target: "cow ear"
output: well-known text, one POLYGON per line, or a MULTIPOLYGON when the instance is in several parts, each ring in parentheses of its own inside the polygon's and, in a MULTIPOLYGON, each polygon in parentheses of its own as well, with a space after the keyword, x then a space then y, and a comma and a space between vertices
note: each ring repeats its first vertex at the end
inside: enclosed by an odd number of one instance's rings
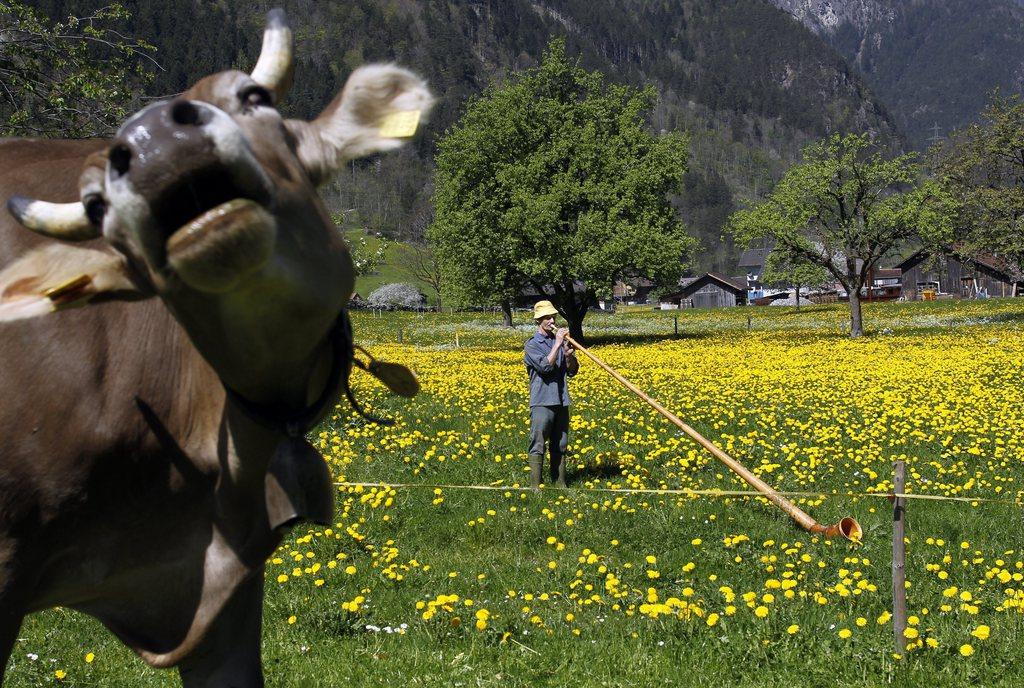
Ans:
POLYGON ((86 305, 91 302, 105 300, 138 300, 152 295, 138 288, 130 278, 124 258, 114 253, 59 244, 50 244, 26 254, 9 265, 0 274, 0 322, 36 317, 60 310, 86 305))
POLYGON ((287 120, 286 125, 295 139, 297 155, 316 184, 322 183, 341 168, 346 161, 399 147, 414 135, 434 101, 424 81, 410 71, 391 65, 369 65, 357 69, 349 78, 343 90, 314 121, 287 120))

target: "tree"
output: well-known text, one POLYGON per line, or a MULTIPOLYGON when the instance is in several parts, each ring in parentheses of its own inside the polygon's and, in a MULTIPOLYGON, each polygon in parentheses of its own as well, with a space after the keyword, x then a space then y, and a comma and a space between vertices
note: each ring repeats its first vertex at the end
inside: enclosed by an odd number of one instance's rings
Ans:
POLYGON ((367 237, 361 236, 350 239, 348 243, 354 269, 357 276, 375 273, 385 261, 387 251, 391 245, 390 241, 383 237, 379 238, 375 247, 370 246, 367 237))
POLYGON ((386 237, 378 237, 372 245, 365 234, 365 229, 356 236, 347 236, 344 228, 345 218, 345 213, 333 213, 332 220, 340 232, 344 235, 348 246, 354 269, 356 275, 366 275, 376 272, 385 261, 387 252, 391 246, 391 242, 386 237))
POLYGON ((109 25, 130 16, 122 5, 111 4, 83 17, 70 16, 64 22, 51 22, 17 0, 0 0, 0 136, 31 136, 77 138, 105 136, 113 132, 126 117, 138 107, 138 86, 152 78, 151 68, 160 66, 148 55, 155 48, 141 40, 124 36, 109 25))
POLYGON ((524 72, 508 85, 488 89, 483 96, 471 102, 461 120, 439 143, 435 195, 436 217, 427 232, 444 270, 446 290, 452 300, 481 304, 507 304, 527 284, 553 301, 576 339, 582 337, 582 323, 594 294, 624 276, 645 276, 658 283, 671 283, 679 278, 693 244, 666 198, 678 190, 686 167, 687 138, 676 133, 655 137, 647 131, 643 118, 655 102, 654 90, 605 84, 601 73, 587 72, 566 58, 563 41, 552 40, 540 66, 524 72))
POLYGON ((803 161, 791 167, 773 190, 762 202, 734 214, 729 220, 729 231, 744 243, 769 236, 789 256, 820 266, 832 274, 848 293, 851 313, 851 337, 860 337, 863 333, 860 297, 870 273, 885 256, 915 240, 924 240, 931 244, 943 241, 950 232, 950 199, 935 183, 920 180, 920 171, 911 154, 885 159, 864 134, 832 135, 805 148, 803 161))
POLYGON ((765 264, 762 281, 771 284, 784 284, 795 287, 796 297, 796 308, 800 309, 800 291, 802 287, 819 287, 828 281, 829 273, 820 265, 810 261, 800 255, 795 255, 782 245, 776 250, 771 251, 765 264))
POLYGON ((424 306, 424 297, 415 286, 407 283, 390 283, 377 288, 367 297, 367 304, 372 307, 390 309, 394 308, 419 309, 424 306))
POLYGON ((981 116, 981 121, 953 134, 947 141, 930 152, 934 170, 941 184, 957 203, 956 232, 956 252, 965 257, 985 253, 1000 257, 1012 264, 1018 271, 1024 269, 1024 103, 1019 95, 1004 98, 995 92, 981 116))
POLYGON ((365 275, 375 273, 385 261, 387 251, 391 245, 390 241, 382 237, 378 238, 376 245, 372 248, 366 236, 359 236, 353 239, 347 239, 354 270, 356 275, 365 275))
POLYGON ((398 245, 394 261, 395 265, 409 276, 429 286, 436 294, 438 310, 442 304, 441 294, 444 281, 443 271, 435 253, 427 243, 414 243, 398 245))

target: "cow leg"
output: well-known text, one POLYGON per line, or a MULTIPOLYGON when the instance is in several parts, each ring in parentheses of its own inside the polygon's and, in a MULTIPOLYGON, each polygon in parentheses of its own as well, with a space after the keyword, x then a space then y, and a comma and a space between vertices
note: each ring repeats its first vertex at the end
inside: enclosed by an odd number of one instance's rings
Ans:
POLYGON ((260 651, 264 577, 262 570, 255 572, 248 581, 242 583, 211 627, 201 644, 180 663, 179 668, 183 688, 259 688, 264 685, 260 651))

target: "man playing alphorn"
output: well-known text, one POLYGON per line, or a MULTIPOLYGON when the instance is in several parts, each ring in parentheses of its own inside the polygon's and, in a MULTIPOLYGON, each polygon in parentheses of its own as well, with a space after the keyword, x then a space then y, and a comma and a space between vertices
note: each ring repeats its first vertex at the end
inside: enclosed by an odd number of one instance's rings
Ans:
POLYGON ((569 330, 555 327, 557 311, 550 301, 545 300, 535 303, 533 315, 538 331, 526 342, 524 358, 529 377, 530 393, 530 442, 528 452, 532 489, 539 489, 546 443, 550 456, 550 479, 557 487, 565 487, 565 453, 568 443, 570 397, 566 380, 578 372, 579 365, 573 346, 564 340, 569 330))

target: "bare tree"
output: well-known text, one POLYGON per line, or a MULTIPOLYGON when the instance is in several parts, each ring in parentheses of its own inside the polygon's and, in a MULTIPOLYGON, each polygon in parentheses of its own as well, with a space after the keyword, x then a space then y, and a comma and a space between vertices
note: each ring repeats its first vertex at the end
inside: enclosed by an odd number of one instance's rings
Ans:
POLYGON ((436 295, 437 307, 441 309, 441 289, 443 281, 443 275, 435 253, 427 243, 410 243, 399 246, 394 260, 396 267, 412 278, 430 287, 436 295))

